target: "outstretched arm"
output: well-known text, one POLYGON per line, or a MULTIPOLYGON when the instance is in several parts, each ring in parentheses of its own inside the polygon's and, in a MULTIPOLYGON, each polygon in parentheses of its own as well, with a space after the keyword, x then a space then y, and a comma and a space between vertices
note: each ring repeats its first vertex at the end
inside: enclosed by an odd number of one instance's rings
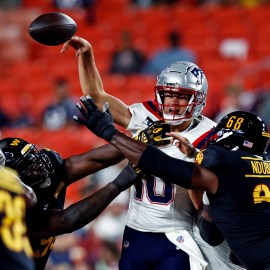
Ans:
MULTIPOLYGON (((158 149, 150 145, 137 141, 118 131, 113 124, 112 116, 108 107, 104 112, 99 111, 91 97, 87 96, 81 98, 82 105, 80 104, 77 105, 83 117, 74 116, 75 120, 84 125, 95 134, 101 138, 105 139, 119 149, 123 155, 129 159, 132 163, 136 165, 146 173, 152 174, 172 182, 186 188, 205 190, 211 193, 215 193, 217 189, 218 183, 216 175, 210 171, 197 164, 192 163, 173 158, 167 155, 158 149)), ((171 135, 177 138, 173 132, 171 135)))
MULTIPOLYGON (((34 236, 46 237, 59 235, 72 232, 84 226, 96 218, 123 190, 125 190, 135 183, 140 177, 140 175, 136 173, 129 163, 115 179, 104 187, 88 197, 70 206, 64 210, 41 211, 39 220, 35 214, 34 216, 35 222, 31 222, 30 224, 35 224, 29 230, 30 234, 34 236)), ((31 218, 31 212, 28 217, 31 218)))
POLYGON ((100 110, 102 108, 104 103, 109 102, 111 107, 111 111, 113 115, 115 123, 116 123, 125 128, 127 127, 130 121, 131 117, 128 107, 126 104, 117 98, 105 92, 101 78, 99 72, 95 63, 95 59, 93 49, 91 44, 86 40, 78 36, 74 36, 67 42, 63 46, 61 51, 62 53, 68 50, 69 47, 73 47, 76 51, 76 55, 78 59, 78 63, 79 77, 82 91, 84 95, 91 95, 95 101, 100 110))
POLYGON ((118 163, 124 159, 124 157, 120 151, 112 145, 108 144, 100 147, 95 148, 85 153, 77 155, 74 155, 66 159, 65 160, 65 166, 66 166, 69 184, 70 184, 90 174, 92 174, 100 170, 108 167, 118 163))

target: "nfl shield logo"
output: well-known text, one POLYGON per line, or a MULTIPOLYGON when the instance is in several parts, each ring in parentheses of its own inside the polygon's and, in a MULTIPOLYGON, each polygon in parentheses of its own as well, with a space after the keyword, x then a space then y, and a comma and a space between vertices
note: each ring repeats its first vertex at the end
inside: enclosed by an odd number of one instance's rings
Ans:
POLYGON ((180 236, 178 236, 176 240, 180 243, 183 243, 184 242, 184 238, 181 234, 180 236))

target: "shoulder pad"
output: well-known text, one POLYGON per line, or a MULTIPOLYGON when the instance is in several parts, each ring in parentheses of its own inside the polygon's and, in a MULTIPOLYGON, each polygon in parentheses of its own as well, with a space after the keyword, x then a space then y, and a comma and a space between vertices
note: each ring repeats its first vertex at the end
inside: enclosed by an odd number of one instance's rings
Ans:
POLYGON ((195 162, 199 164, 200 164, 206 168, 210 168, 217 167, 220 163, 222 161, 221 154, 216 147, 207 147, 205 150, 201 151, 196 155, 195 162))

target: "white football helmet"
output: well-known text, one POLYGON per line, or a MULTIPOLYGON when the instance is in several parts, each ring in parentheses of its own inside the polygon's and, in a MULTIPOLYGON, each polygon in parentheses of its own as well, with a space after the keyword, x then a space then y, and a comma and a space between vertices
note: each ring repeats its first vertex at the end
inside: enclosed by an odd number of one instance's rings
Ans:
MULTIPOLYGON (((164 70, 161 73, 157 78, 157 83, 155 87, 155 93, 156 101, 158 104, 158 110, 163 113, 163 117, 165 121, 171 125, 178 125, 184 122, 197 117, 200 115, 202 110, 206 104, 206 100, 208 85, 207 80, 202 70, 195 64, 190 62, 184 61, 178 61, 170 65, 164 70), (175 113, 167 114, 164 113, 164 97, 167 92, 171 94, 176 93, 190 95, 190 98, 188 104, 184 113, 180 114, 175 113)), ((173 111, 177 112, 177 109, 173 110, 173 111)))

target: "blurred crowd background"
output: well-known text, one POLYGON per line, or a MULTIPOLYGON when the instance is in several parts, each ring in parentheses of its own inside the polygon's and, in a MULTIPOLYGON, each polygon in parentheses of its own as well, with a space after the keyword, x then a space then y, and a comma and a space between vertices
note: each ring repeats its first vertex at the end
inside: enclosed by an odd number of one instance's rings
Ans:
MULTIPOLYGON (((81 95, 75 52, 72 49, 61 55, 61 46, 50 47, 39 44, 32 40, 28 34, 28 27, 32 20, 43 13, 58 11, 65 13, 73 18, 79 26, 76 34, 90 41, 93 46, 96 60, 106 91, 118 97, 128 104, 153 98, 156 78, 160 71, 173 61, 185 60, 197 63, 203 70, 208 80, 209 86, 207 104, 204 110, 205 115, 217 121, 228 112, 239 109, 255 112, 270 126, 270 1, 264 0, 44 0, 0 0, 0 128, 2 137, 20 137, 33 143, 37 144, 38 148, 51 148, 57 151, 64 157, 85 151, 104 143, 83 127, 78 126, 72 119, 76 103, 81 95)), ((77 232, 59 237, 46 270, 113 270, 117 268, 128 200, 128 192, 124 192, 112 203, 99 218, 77 232)), ((101 187, 114 178, 125 164, 121 163, 82 180, 68 188, 67 206, 72 203, 101 187)))

